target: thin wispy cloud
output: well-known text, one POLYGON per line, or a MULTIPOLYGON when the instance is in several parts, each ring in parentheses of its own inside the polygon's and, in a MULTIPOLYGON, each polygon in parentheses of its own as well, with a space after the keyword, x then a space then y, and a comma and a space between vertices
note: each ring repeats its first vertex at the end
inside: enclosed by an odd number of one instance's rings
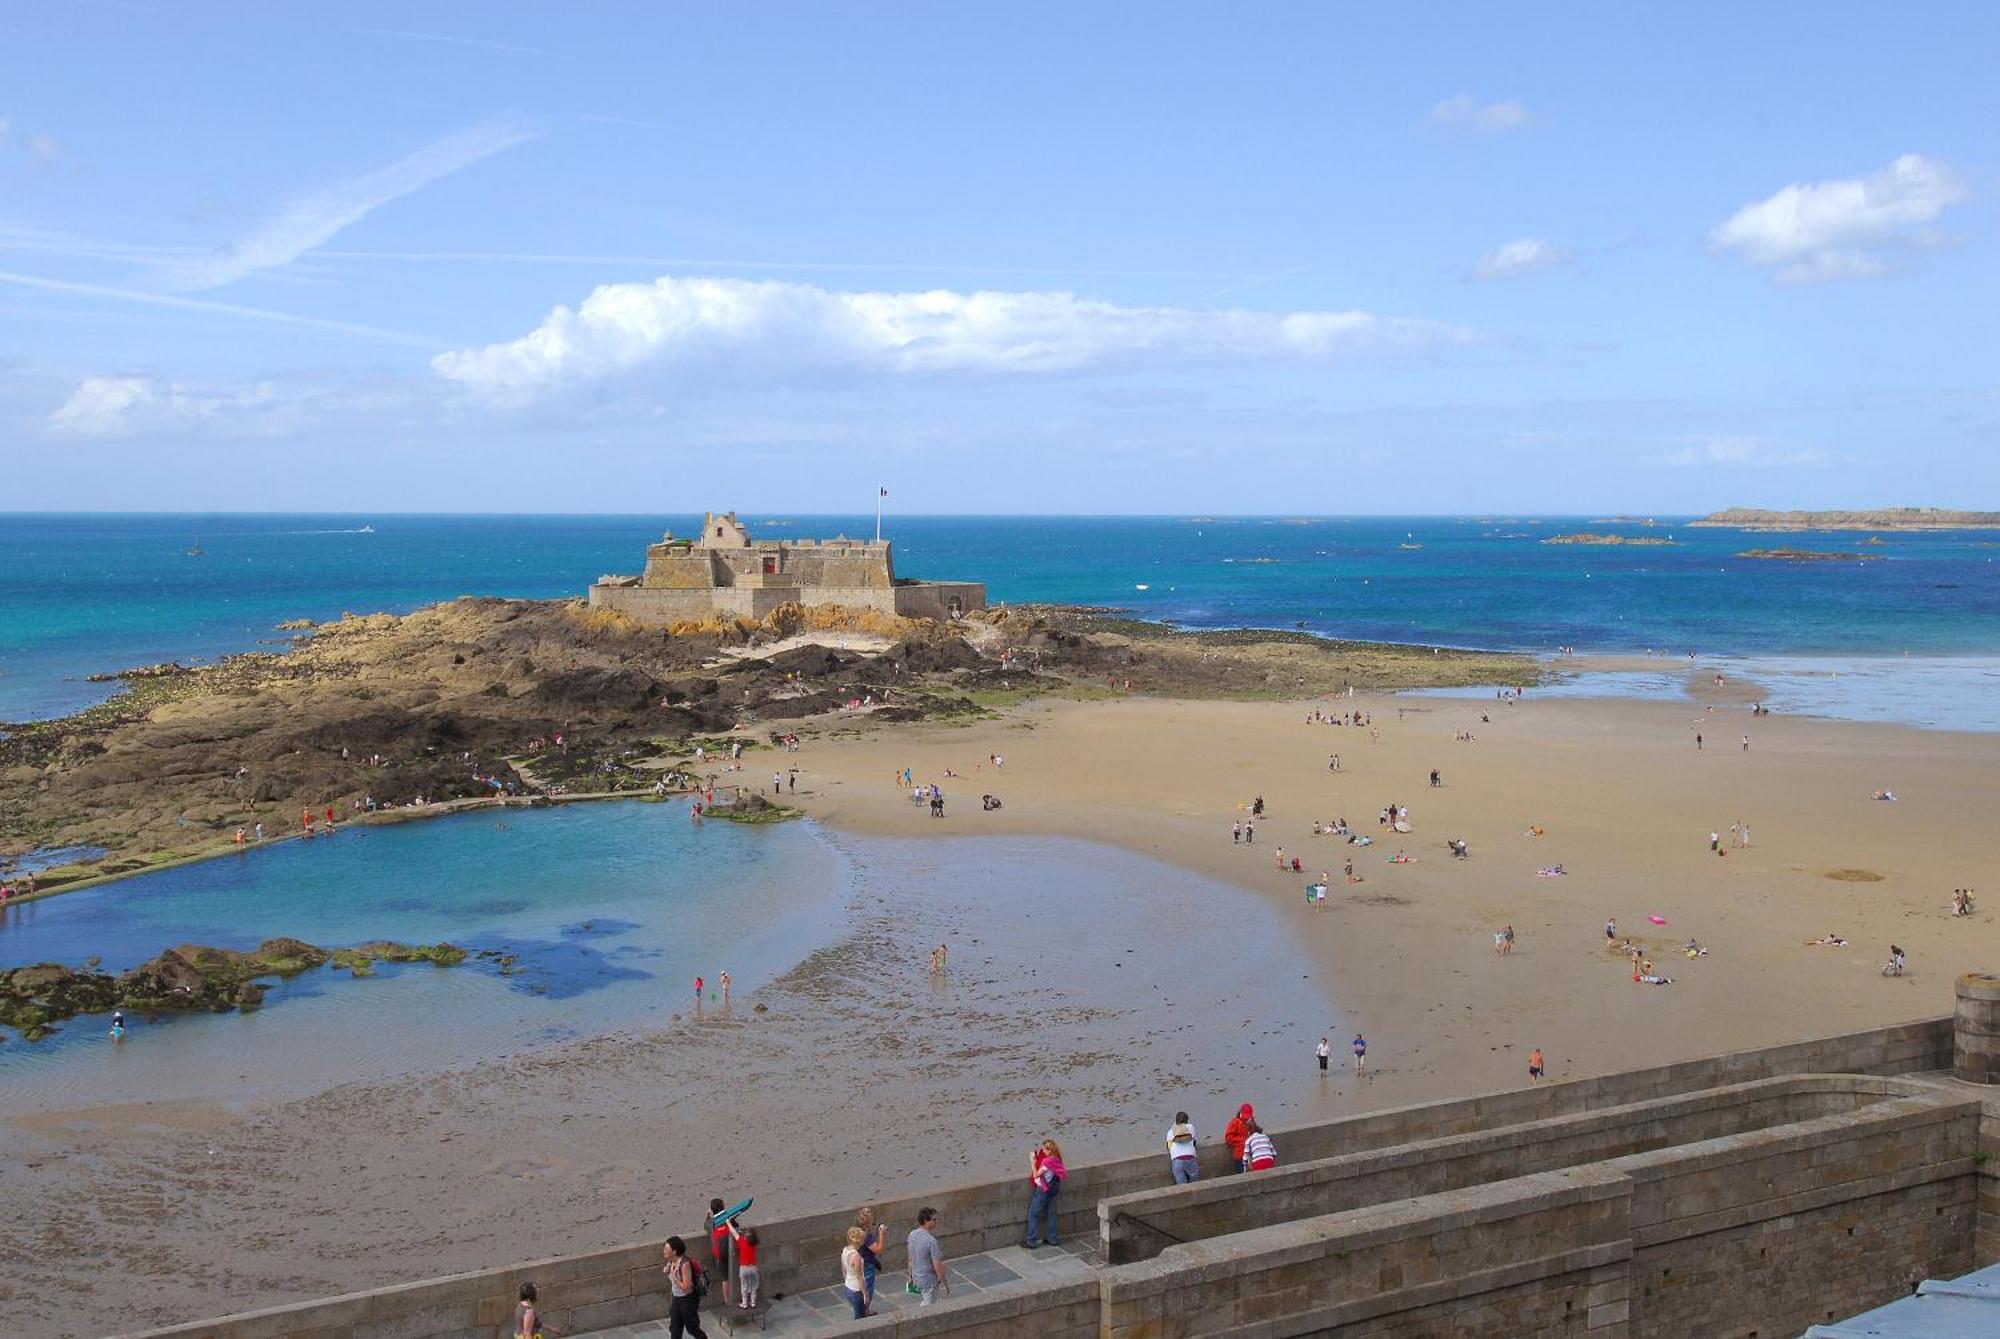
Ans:
POLYGON ((1140 269, 1088 267, 1033 267, 892 261, 841 261, 639 255, 630 254, 485 251, 395 251, 324 248, 313 253, 314 259, 408 262, 492 263, 575 266, 633 265, 666 269, 738 269, 772 272, 914 273, 965 276, 1095 278, 1135 278, 1242 281, 1252 276, 1226 271, 1191 269, 1140 269))
POLYGON ((352 30, 363 34, 506 53, 555 58, 561 58, 563 54, 538 48, 463 36, 407 30, 365 27, 352 30))
POLYGON ((1429 112, 1430 123, 1444 129, 1486 135, 1497 135, 1521 129, 1529 123, 1529 112, 1523 103, 1513 100, 1501 100, 1483 103, 1468 93, 1461 92, 1434 105, 1429 112))
POLYGON ((1196 299, 1197 302, 1208 302, 1307 272, 1313 267, 1302 265, 1248 278, 1203 295, 1196 299))
POLYGON ((1473 342, 1473 331, 1443 322, 1348 311, 1267 312, 1123 306, 1058 291, 839 292, 797 282, 665 277, 654 282, 601 285, 575 309, 558 306, 536 329, 516 340, 443 353, 431 361, 437 374, 494 403, 521 404, 562 388, 624 378, 669 380, 694 368, 707 375, 735 372, 765 380, 926 375, 1039 375, 1221 365, 1333 366, 1415 355, 1473 342))
POLYGON ((1735 252, 1751 264, 1771 271, 1776 282, 1794 284, 1879 275, 1890 270, 1896 252, 1937 245, 1946 240, 1930 228, 1946 209, 1970 198, 1968 186, 1948 165, 1919 154, 1906 154, 1867 176, 1790 184, 1765 199, 1744 206, 1712 231, 1710 241, 1717 249, 1735 252))
POLYGON ((179 293, 223 287, 256 272, 282 266, 315 249, 377 209, 474 164, 534 138, 529 131, 496 122, 478 126, 444 137, 384 166, 319 189, 291 201, 256 230, 219 253, 165 268, 160 277, 162 287, 179 293))
POLYGON ((358 323, 316 317, 232 303, 51 278, 0 270, 0 284, 244 319, 354 335, 417 347, 434 348, 444 341, 411 333, 358 323))
POLYGON ((1654 463, 1679 468, 1751 469, 1810 469, 1823 467, 1831 463, 1827 455, 1819 449, 1781 446, 1750 434, 1713 434, 1683 439, 1681 445, 1654 458, 1654 463))
POLYGON ((1472 277, 1482 281, 1515 279, 1559 269, 1568 264, 1573 254, 1565 248, 1542 239, 1524 237, 1510 240, 1484 254, 1473 268, 1472 277))

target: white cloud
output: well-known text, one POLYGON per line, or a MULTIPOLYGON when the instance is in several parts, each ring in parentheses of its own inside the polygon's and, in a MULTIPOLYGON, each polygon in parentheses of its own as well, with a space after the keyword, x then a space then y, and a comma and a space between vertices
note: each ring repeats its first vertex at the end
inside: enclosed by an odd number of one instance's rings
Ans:
POLYGON ((91 297, 323 330, 433 348, 439 341, 409 332, 206 299, 189 298, 89 283, 53 279, 0 269, 0 284, 91 297))
POLYGON ((150 432, 188 428, 250 414, 272 406, 285 399, 270 382, 234 391, 203 390, 136 375, 87 376, 47 421, 48 430, 56 436, 80 439, 106 439, 150 432))
POLYGON ((257 271, 284 265, 319 246, 380 207, 491 156, 529 140, 533 135, 504 125, 487 124, 447 136, 382 167, 330 185, 293 200, 255 231, 219 253, 167 267, 160 276, 163 286, 180 292, 222 287, 257 271))
POLYGON ((1712 231, 1711 243, 1719 249, 1736 251, 1752 264, 1772 269, 1779 283, 1804 283, 1881 274, 1889 268, 1888 250, 1935 244, 1940 239, 1927 228, 1947 208, 1970 198, 1966 185, 1947 165, 1917 154, 1906 154, 1868 176, 1788 185, 1768 198, 1746 205, 1712 231))
POLYGON ((24 147, 29 157, 38 163, 46 165, 54 162, 63 155, 60 141, 54 135, 41 131, 36 131, 27 136, 24 147))
POLYGON ((1511 240, 1486 253, 1475 266, 1473 276, 1481 281, 1517 278, 1558 268, 1571 260, 1571 253, 1566 249, 1541 239, 1524 237, 1511 240))
POLYGON ((803 283, 664 277, 654 282, 601 285, 574 310, 558 306, 536 329, 514 341, 443 353, 431 361, 436 373, 494 401, 520 403, 550 390, 624 375, 665 374, 696 365, 707 371, 742 369, 763 376, 1070 373, 1209 364, 1328 364, 1471 342, 1471 331, 1444 323, 1347 311, 1266 312, 1122 306, 1062 292, 836 292, 803 283))
POLYGON ((1512 100, 1502 100, 1482 104, 1470 94, 1462 92, 1434 105, 1430 112, 1430 122, 1443 128, 1490 135, 1510 132, 1526 126, 1529 120, 1528 110, 1522 103, 1512 100))
POLYGON ((1655 463, 1682 468, 1705 467, 1732 469, 1798 468, 1817 468, 1831 463, 1825 453, 1811 448, 1782 448, 1749 434, 1718 434, 1686 439, 1685 444, 1656 458, 1655 463))

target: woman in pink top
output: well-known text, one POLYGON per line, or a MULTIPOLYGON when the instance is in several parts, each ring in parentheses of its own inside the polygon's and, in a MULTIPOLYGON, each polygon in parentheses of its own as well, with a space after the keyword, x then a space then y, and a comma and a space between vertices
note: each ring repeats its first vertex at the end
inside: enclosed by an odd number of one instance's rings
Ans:
POLYGON ((1031 1154, 1031 1184, 1033 1188, 1027 1223, 1026 1248, 1035 1249, 1045 1241, 1050 1245, 1058 1245, 1058 1195, 1067 1173, 1058 1144, 1052 1139, 1045 1139, 1031 1154))

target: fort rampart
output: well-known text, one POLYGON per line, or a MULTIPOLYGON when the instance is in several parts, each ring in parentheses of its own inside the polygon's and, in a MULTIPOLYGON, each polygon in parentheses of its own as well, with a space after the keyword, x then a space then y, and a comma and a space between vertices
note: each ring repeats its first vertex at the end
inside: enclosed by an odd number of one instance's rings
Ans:
MULTIPOLYGON (((857 1335, 1173 1339, 1183 1336, 1545 1334, 1627 1339, 1691 1334, 1776 1337, 1898 1297, 1924 1276, 1956 1274, 2000 1256, 2000 1090, 1954 1078, 1954 1020, 1940 1019, 1589 1079, 1385 1111, 1275 1132, 1285 1162, 1272 1172, 1224 1176, 1220 1149, 1206 1150, 1202 1182, 1170 1186, 1161 1152, 1074 1168, 1064 1193, 1063 1234, 1098 1234, 1108 1263, 1091 1278, 1052 1285, 1025 1281, 931 1307, 854 1323, 857 1335)), ((147 1339, 504 1339, 520 1281, 537 1282, 549 1321, 568 1334, 659 1318, 667 1311, 656 1240, 154 1331, 147 1339)), ((878 1203, 886 1220, 908 1224, 921 1203, 940 1208, 948 1258, 1018 1242, 1026 1199, 1018 1177, 878 1203)), ((759 1225, 766 1293, 825 1286, 851 1208, 759 1225)), ((885 1267, 902 1265, 896 1240, 885 1267)))

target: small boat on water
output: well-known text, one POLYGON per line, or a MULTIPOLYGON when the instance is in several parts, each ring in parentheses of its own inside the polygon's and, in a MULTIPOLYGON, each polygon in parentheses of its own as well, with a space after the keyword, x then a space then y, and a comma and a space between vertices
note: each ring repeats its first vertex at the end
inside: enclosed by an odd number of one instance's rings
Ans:
POLYGON ((1404 550, 1418 550, 1423 548, 1422 543, 1400 543, 1397 548, 1404 550))
POLYGON ((1139 591, 1146 591, 1150 589, 1149 583, 1139 583, 1135 585, 1135 589, 1139 591))
POLYGON ((371 534, 375 533, 375 529, 371 524, 360 527, 353 533, 362 534, 371 534))
POLYGON ((185 550, 185 556, 196 557, 205 556, 205 550, 202 545, 200 537, 197 535, 192 546, 185 550))

